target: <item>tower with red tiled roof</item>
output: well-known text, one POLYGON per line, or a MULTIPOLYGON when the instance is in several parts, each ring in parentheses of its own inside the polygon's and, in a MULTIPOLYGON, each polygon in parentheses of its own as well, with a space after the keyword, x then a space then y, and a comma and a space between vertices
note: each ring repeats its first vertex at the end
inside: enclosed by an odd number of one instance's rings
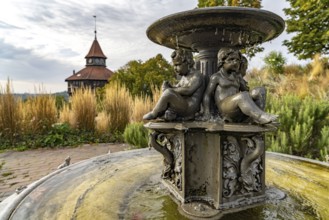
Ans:
POLYGON ((77 72, 73 72, 73 75, 64 80, 68 83, 68 92, 70 96, 75 89, 88 87, 92 89, 105 86, 109 79, 114 73, 106 67, 106 61, 107 57, 104 54, 97 39, 96 33, 96 27, 95 29, 95 38, 87 55, 85 56, 86 62, 85 68, 77 72))

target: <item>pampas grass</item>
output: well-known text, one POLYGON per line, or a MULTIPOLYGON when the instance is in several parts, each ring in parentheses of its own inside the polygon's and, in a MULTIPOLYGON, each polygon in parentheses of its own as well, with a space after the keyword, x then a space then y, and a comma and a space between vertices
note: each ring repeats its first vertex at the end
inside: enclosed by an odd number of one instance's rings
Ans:
POLYGON ((102 105, 103 110, 108 114, 109 118, 109 129, 112 133, 117 131, 122 133, 127 125, 130 121, 130 117, 132 113, 132 105, 133 101, 132 97, 126 88, 116 83, 112 83, 106 86, 105 91, 104 97, 102 105))
POLYGON ((49 130, 53 124, 57 122, 57 110, 54 97, 46 94, 42 94, 34 97, 30 97, 24 102, 22 106, 23 118, 24 123, 23 124, 24 133, 38 134, 43 133, 49 130))
POLYGON ((86 88, 84 89, 80 89, 76 90, 71 98, 71 108, 72 114, 69 118, 70 124, 75 128, 79 130, 90 131, 94 131, 95 127, 95 118, 97 114, 96 109, 96 99, 95 95, 91 89, 90 88, 86 88))
POLYGON ((98 114, 96 118, 95 117, 96 125, 96 132, 100 134, 105 134, 109 132, 109 125, 110 119, 108 114, 104 111, 103 111, 99 113, 98 114))
POLYGON ((13 144, 15 140, 15 137, 19 135, 21 132, 21 117, 22 119, 20 108, 21 100, 19 99, 15 99, 14 95, 13 95, 11 82, 8 80, 6 85, 4 89, 0 87, 0 136, 4 136, 10 140, 11 144, 13 144))

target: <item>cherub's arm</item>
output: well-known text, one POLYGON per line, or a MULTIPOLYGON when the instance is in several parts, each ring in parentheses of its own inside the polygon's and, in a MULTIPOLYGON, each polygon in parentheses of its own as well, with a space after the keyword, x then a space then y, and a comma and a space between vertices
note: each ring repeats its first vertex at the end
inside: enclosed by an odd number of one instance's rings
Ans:
POLYGON ((164 81, 162 85, 162 91, 163 93, 166 89, 170 88, 174 88, 173 87, 170 83, 171 82, 165 81, 164 81))
POLYGON ((249 89, 248 82, 245 80, 244 79, 242 76, 242 75, 237 76, 239 77, 240 85, 240 91, 249 91, 249 89))
POLYGON ((187 86, 182 87, 181 85, 180 87, 180 83, 177 84, 178 86, 172 89, 176 92, 181 95, 186 96, 191 96, 201 85, 202 87, 203 80, 202 75, 194 75, 190 80, 187 86))

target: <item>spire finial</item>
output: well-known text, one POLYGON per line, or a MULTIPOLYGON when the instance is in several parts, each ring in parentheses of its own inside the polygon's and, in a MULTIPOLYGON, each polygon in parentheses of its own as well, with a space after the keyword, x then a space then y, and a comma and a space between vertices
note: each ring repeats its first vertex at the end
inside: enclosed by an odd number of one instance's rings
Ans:
POLYGON ((96 15, 92 16, 94 17, 95 23, 95 30, 94 31, 95 35, 95 39, 97 39, 97 35, 96 24, 96 15))

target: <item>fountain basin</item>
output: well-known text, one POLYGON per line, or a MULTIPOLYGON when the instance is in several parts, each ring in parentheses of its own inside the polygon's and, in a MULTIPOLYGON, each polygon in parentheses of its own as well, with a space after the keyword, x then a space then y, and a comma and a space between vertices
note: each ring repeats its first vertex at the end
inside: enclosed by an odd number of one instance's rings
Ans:
MULTIPOLYGON (((178 206, 170 196, 168 191, 164 190, 160 179, 162 156, 154 150, 143 149, 104 155, 86 160, 57 171, 31 184, 19 194, 14 194, 0 203, 0 219, 109 219, 155 219, 159 218, 168 219, 187 219, 177 211, 178 206)), ((267 187, 277 187, 286 192, 288 196, 282 200, 271 199, 261 206, 232 214, 224 215, 223 219, 270 219, 274 217, 281 219, 328 219, 327 203, 329 205, 329 168, 327 164, 301 158, 288 156, 283 154, 267 153, 266 179, 267 187)))
POLYGON ((158 44, 174 49, 179 47, 189 49, 196 52, 203 50, 217 50, 221 47, 229 47, 242 48, 268 41, 275 38, 283 32, 285 25, 284 20, 279 16, 269 11, 254 8, 236 7, 210 7, 208 8, 199 8, 170 15, 162 18, 153 23, 147 30, 147 35, 150 40, 158 44))

